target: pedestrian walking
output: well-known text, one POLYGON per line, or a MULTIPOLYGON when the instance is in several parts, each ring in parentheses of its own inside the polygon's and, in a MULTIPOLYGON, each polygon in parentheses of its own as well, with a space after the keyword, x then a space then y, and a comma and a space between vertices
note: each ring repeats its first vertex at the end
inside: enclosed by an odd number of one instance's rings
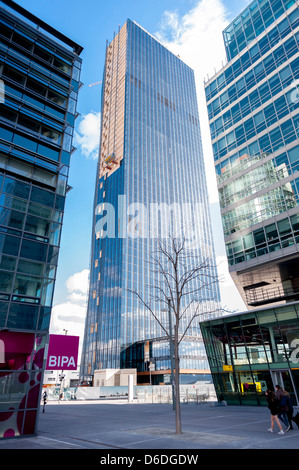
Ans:
POLYGON ((271 427, 267 431, 273 433, 274 423, 276 422, 280 430, 277 434, 284 434, 284 432, 280 422, 278 418, 279 406, 279 402, 275 395, 274 391, 268 390, 266 392, 267 401, 269 410, 270 410, 271 416, 271 427))
POLYGON ((285 432, 289 431, 291 427, 289 423, 288 415, 287 413, 289 409, 288 402, 288 392, 287 392, 278 385, 276 385, 275 388, 276 389, 275 396, 279 402, 279 407, 278 418, 286 425, 286 429, 285 432))
POLYGON ((43 399, 43 414, 45 411, 45 406, 47 403, 47 393, 45 390, 42 397, 43 399))

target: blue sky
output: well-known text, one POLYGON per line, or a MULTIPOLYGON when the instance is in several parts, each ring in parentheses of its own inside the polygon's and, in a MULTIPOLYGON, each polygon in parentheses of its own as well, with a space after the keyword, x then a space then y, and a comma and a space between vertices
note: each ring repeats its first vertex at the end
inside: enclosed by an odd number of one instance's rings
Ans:
POLYGON ((220 284, 224 305, 233 310, 246 310, 227 272, 219 208, 216 195, 216 184, 204 96, 203 80, 207 75, 212 76, 225 60, 225 55, 222 37, 222 29, 249 4, 249 0, 152 0, 148 2, 137 0, 52 0, 48 2, 41 0, 18 0, 16 2, 85 48, 82 54, 83 64, 81 79, 84 85, 80 91, 77 111, 81 114, 76 123, 76 139, 74 143, 78 150, 72 155, 69 183, 73 188, 68 194, 65 211, 51 325, 51 332, 62 333, 63 328, 68 329, 69 333, 82 336, 84 331, 84 318, 86 311, 86 293, 90 255, 91 231, 94 188, 96 172, 96 146, 99 126, 101 85, 90 87, 88 85, 102 80, 106 40, 111 41, 119 26, 123 25, 127 18, 134 20, 164 44, 195 70, 203 144, 206 164, 214 234, 217 259, 220 263, 219 271, 224 277, 224 282, 220 284))

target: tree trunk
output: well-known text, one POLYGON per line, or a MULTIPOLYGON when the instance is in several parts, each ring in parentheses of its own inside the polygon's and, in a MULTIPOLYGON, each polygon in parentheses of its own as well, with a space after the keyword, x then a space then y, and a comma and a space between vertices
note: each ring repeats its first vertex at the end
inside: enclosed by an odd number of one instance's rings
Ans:
POLYGON ((181 415, 180 394, 180 389, 179 382, 180 374, 179 353, 178 341, 176 341, 175 346, 175 407, 176 429, 176 434, 182 434, 181 415))

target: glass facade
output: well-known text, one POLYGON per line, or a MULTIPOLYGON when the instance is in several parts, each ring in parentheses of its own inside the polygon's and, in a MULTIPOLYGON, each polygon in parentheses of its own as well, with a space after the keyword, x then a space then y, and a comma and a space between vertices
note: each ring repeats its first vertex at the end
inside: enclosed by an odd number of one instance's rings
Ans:
POLYGON ((248 46, 252 43, 252 41, 260 35, 278 19, 285 14, 290 7, 297 2, 294 0, 256 0, 251 3, 223 32, 226 51, 228 59, 231 60, 244 50, 248 46))
POLYGON ((214 384, 218 398, 226 400, 228 404, 239 405, 267 405, 265 391, 269 389, 273 389, 278 384, 290 393, 293 404, 298 406, 299 400, 299 302, 286 305, 243 313, 201 323, 201 327, 214 384))
MULTIPOLYGON (((226 247, 230 271, 244 301, 249 306, 246 290, 251 289, 253 295, 259 280, 255 267, 261 264, 271 263, 277 265, 282 272, 281 264, 287 257, 296 256, 298 239, 299 191, 299 105, 298 94, 299 66, 298 47, 299 35, 298 31, 299 17, 298 3, 294 1, 277 1, 260 0, 252 2, 223 32, 228 61, 227 65, 205 84, 206 96, 226 247), (245 271, 252 272, 247 277, 244 284, 242 276, 245 271)), ((273 279, 267 279, 268 288, 264 288, 264 298, 275 299, 266 292, 279 285, 280 291, 285 291, 285 298, 293 290, 293 301, 298 294, 299 276, 292 277, 281 274, 273 279)), ((283 300, 280 294, 276 299, 283 300)))
MULTIPOLYGON (((102 96, 102 122, 100 154, 95 194, 90 286, 89 302, 81 364, 81 379, 90 379, 95 369, 136 367, 138 372, 146 372, 148 366, 144 349, 149 346, 148 357, 157 371, 169 372, 170 366, 169 344, 160 325, 132 291, 136 290, 146 302, 157 285, 162 287, 162 278, 149 267, 151 255, 156 247, 156 238, 163 237, 161 222, 165 214, 164 209, 173 209, 176 203, 180 210, 188 205, 201 238, 194 249, 194 256, 205 256, 215 265, 203 159, 193 71, 137 24, 128 20, 107 47, 102 96), (146 224, 136 225, 137 213, 142 220, 146 224)), ((187 370, 208 369, 198 322, 193 322, 181 346, 181 368, 187 370)), ((168 325, 168 313, 161 302, 157 301, 151 304, 156 315, 164 325, 168 325)), ((203 310, 216 311, 219 300, 219 288, 215 284, 210 305, 201 300, 203 310)), ((182 330, 187 327, 191 312, 187 312, 182 324, 182 330)), ((203 291, 202 299, 212 295, 203 291)))
POLYGON ((75 117, 81 65, 79 54, 82 49, 70 40, 63 44, 63 36, 22 8, 8 1, 1 4, 0 54, 1 58, 0 77, 4 89, 0 107, 0 334, 0 438, 34 434, 43 373, 43 352, 47 340, 58 257, 68 177, 75 117))

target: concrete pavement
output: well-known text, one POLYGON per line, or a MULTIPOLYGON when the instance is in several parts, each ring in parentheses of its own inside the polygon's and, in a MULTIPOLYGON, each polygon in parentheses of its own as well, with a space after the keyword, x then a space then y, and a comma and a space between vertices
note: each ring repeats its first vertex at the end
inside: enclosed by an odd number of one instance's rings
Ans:
POLYGON ((48 402, 45 413, 40 412, 38 426, 38 436, 24 438, 0 440, 0 449, 99 449, 120 455, 125 451, 147 449, 151 451, 165 449, 172 450, 177 454, 180 450, 205 449, 299 449, 299 428, 294 424, 294 430, 290 431, 284 435, 279 435, 277 426, 272 435, 266 431, 270 426, 270 414, 268 408, 251 406, 245 407, 230 406, 224 407, 212 407, 209 403, 197 405, 193 404, 181 404, 183 434, 175 435, 175 414, 171 405, 165 404, 141 404, 118 400, 119 401, 94 401, 48 402))

